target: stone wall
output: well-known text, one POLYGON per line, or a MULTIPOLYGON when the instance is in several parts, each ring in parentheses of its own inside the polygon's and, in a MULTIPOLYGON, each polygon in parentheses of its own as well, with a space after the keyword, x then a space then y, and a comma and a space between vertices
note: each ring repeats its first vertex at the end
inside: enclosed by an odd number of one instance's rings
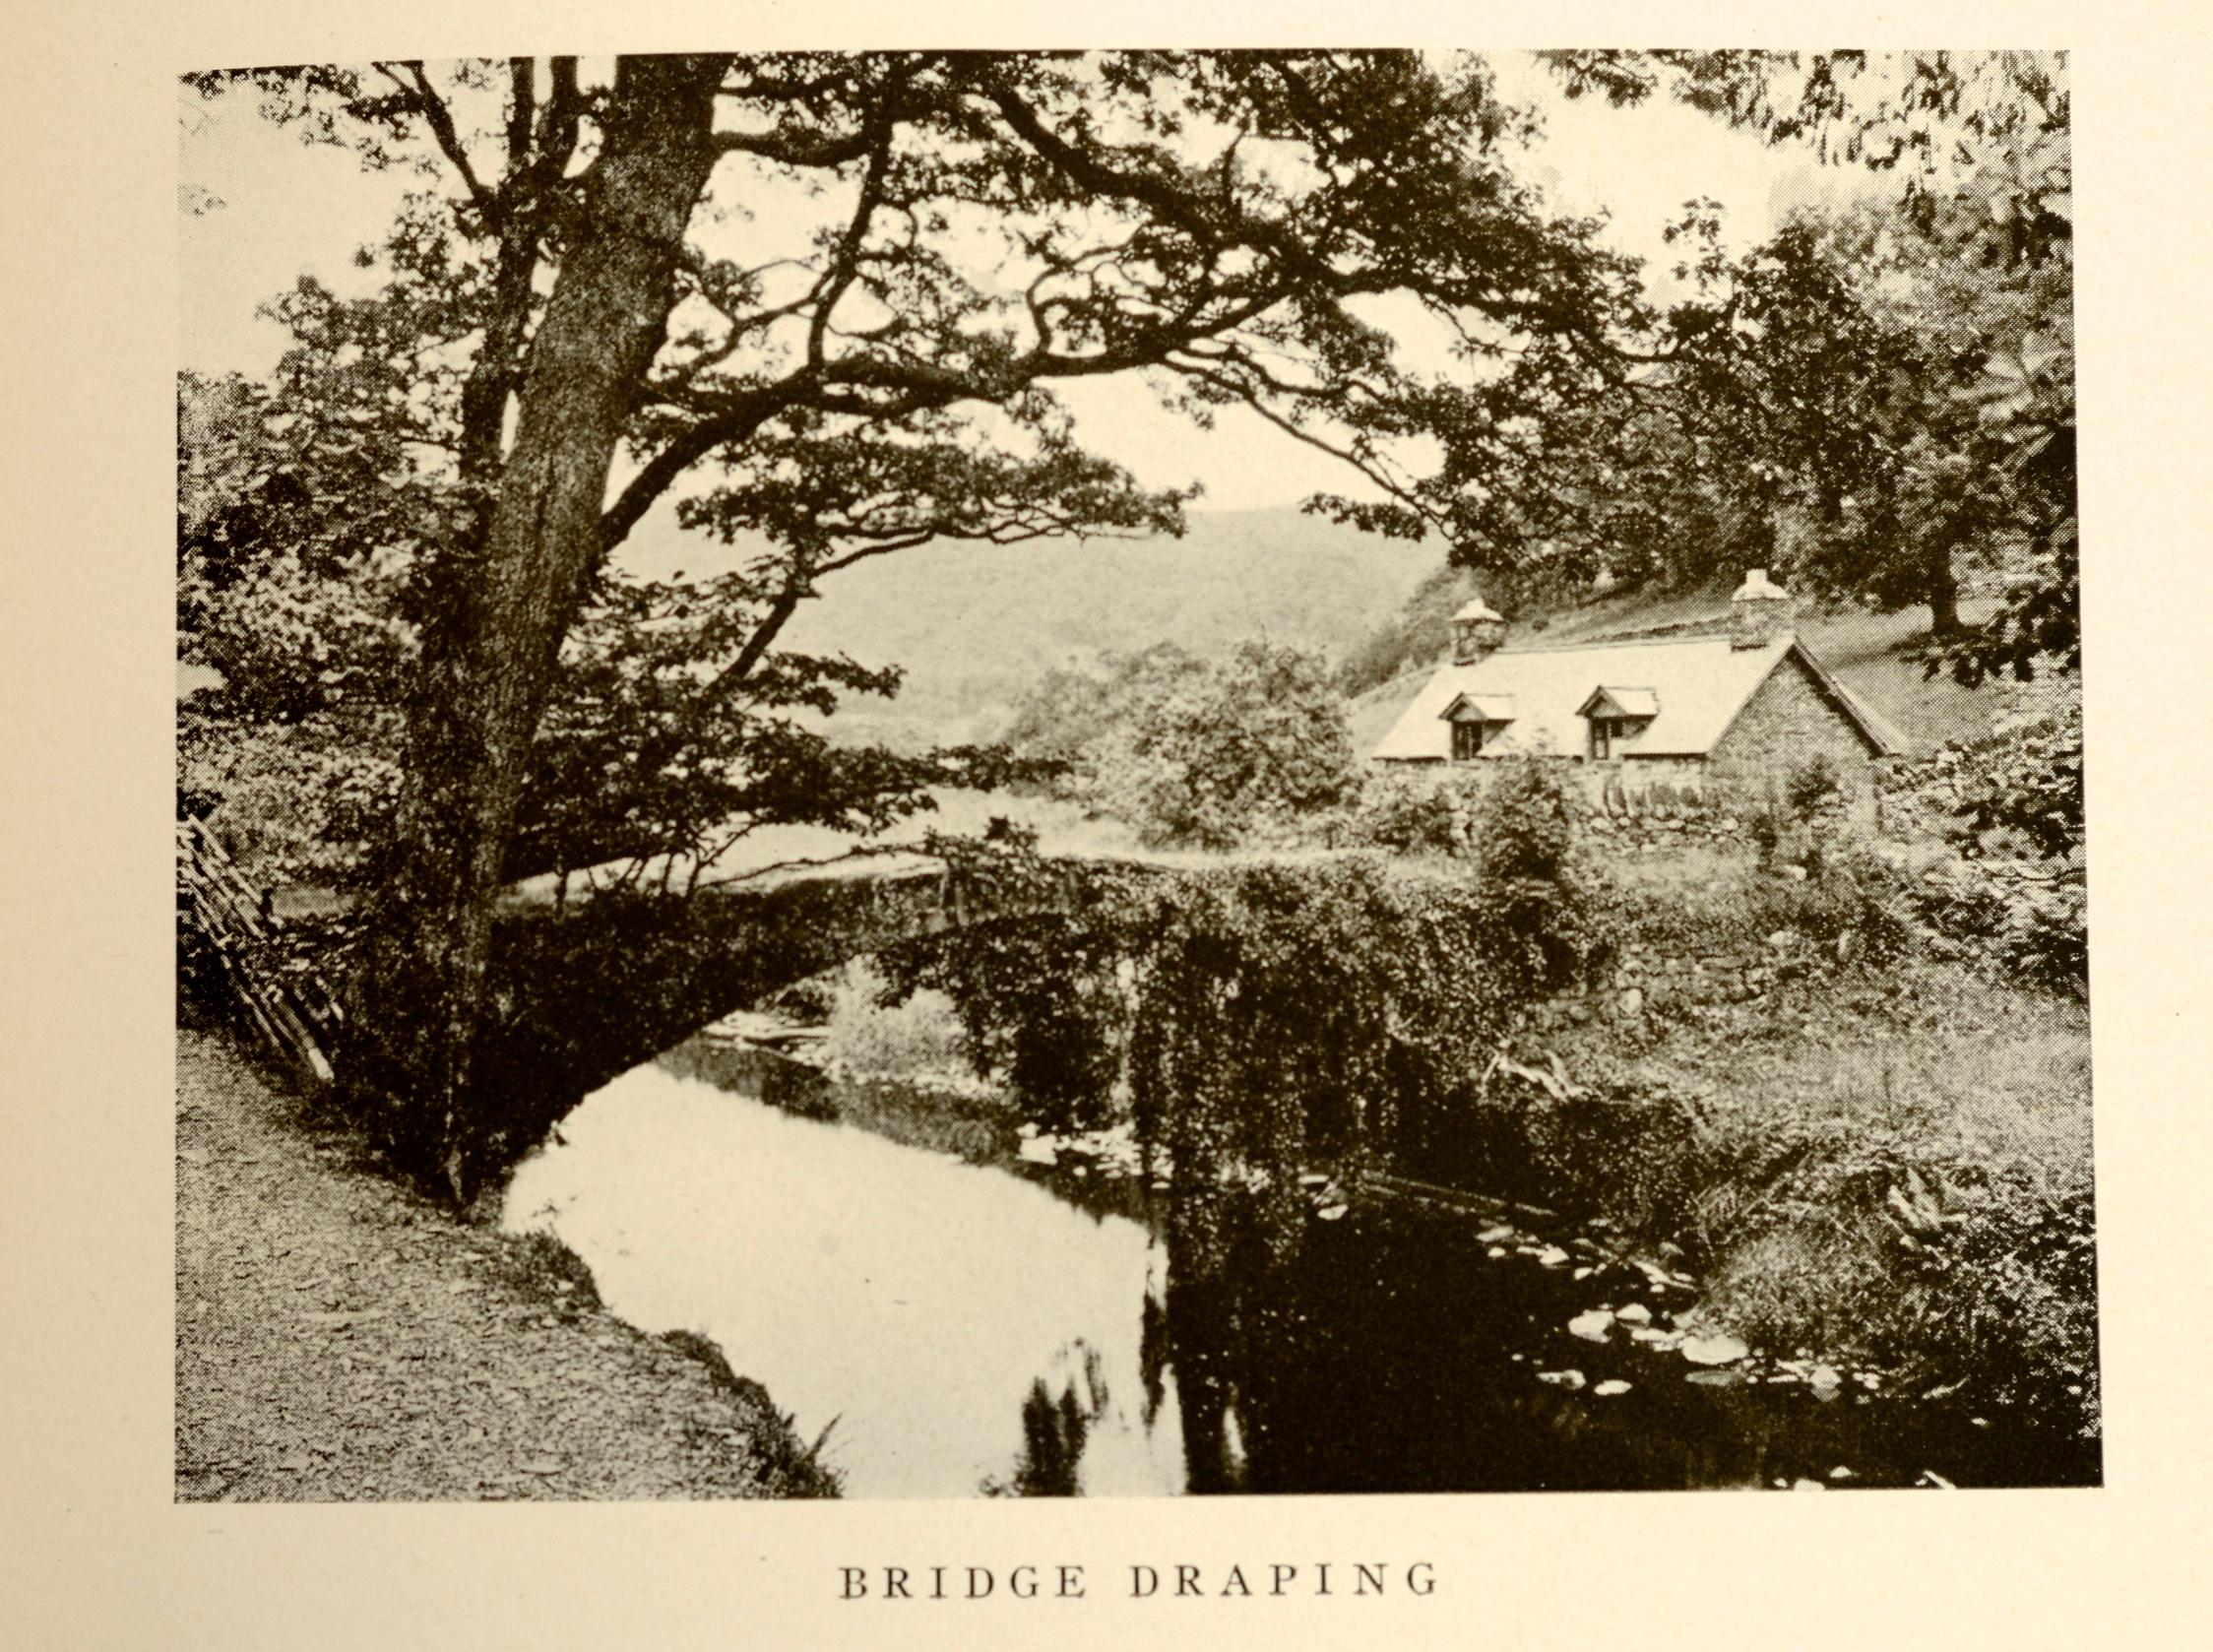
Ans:
POLYGON ((1573 794, 1581 804, 1579 823, 1588 831, 1591 841, 1632 851, 1659 851, 1687 844, 1743 842, 1756 800, 1737 788, 1717 787, 1701 762, 1653 760, 1612 766, 1584 766, 1573 771, 1573 794))
POLYGON ((1781 781, 1796 766, 1818 754, 1831 758, 1845 786, 1850 818, 1865 830, 1876 826, 1876 791, 1868 747, 1847 715, 1809 671, 1792 656, 1775 671, 1737 719, 1714 749, 1709 761, 1715 786, 1756 791, 1781 781))
POLYGON ((1534 1018, 1539 1030, 1599 1019, 1632 1020, 1654 1010, 1691 1006, 1762 1002, 1780 984, 1828 975, 1850 960, 1855 951, 1849 936, 1837 951, 1826 950, 1795 930, 1779 930, 1762 942, 1693 951, 1641 943, 1626 945, 1582 985, 1534 1006, 1534 1018))

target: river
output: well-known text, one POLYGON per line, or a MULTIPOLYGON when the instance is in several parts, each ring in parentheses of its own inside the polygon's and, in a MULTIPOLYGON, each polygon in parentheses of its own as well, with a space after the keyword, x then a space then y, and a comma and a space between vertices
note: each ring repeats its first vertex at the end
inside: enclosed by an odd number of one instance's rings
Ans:
POLYGON ((2022 1421, 1891 1395, 1854 1373, 1694 1365, 1647 1322, 1634 1274, 1566 1265, 1462 1212, 1373 1196, 1314 1209, 1270 1242, 1235 1245, 1201 1278, 1171 1264, 1166 1196, 1135 1180, 1019 1162, 1009 1122, 980 1108, 881 1084, 836 1085, 780 1058, 695 1040, 594 1094, 514 1175, 505 1206, 511 1228, 549 1227, 589 1263, 607 1307, 643 1329, 704 1334, 825 1447, 851 1497, 1683 1488, 2046 1485, 2096 1480, 2096 1449, 2040 1435, 2022 1421))

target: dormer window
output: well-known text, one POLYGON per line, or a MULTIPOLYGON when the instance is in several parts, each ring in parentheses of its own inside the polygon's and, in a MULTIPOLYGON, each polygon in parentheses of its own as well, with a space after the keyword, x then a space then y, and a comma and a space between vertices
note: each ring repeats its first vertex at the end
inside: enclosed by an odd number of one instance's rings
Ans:
POLYGON ((1591 693, 1577 710, 1588 722, 1588 757, 1593 762, 1610 761, 1618 754, 1624 742, 1632 741, 1658 713, 1657 695, 1648 688, 1603 685, 1591 693))
POLYGON ((1451 757, 1454 762, 1473 762, 1480 757, 1486 744, 1500 737, 1514 719, 1513 696, 1509 694, 1462 692, 1439 714, 1451 727, 1451 757))

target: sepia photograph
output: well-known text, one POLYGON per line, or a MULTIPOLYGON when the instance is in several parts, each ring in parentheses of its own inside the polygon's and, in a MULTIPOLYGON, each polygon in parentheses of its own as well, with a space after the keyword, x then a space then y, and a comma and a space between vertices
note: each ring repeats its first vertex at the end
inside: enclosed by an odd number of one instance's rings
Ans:
MULTIPOLYGON (((1311 49, 888 50, 208 63, 165 81, 176 149, 174 1501, 179 1503, 1261 1497, 1283 1494, 2093 1489, 2105 1483, 2091 1027, 2087 821, 2080 613, 2070 55, 2058 50, 1311 49)), ((1353 1547, 1203 1568, 1145 1554, 1110 1580, 1124 1594, 1426 1595, 1432 1557, 1353 1547)), ((826 1599, 976 1588, 879 1545, 819 1581, 826 1599)))

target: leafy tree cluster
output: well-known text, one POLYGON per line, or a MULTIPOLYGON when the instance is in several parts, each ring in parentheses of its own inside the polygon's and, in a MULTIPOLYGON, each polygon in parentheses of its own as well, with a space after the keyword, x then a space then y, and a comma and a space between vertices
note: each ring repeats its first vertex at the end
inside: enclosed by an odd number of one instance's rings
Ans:
POLYGON ((1569 90, 1633 102, 1663 90, 1779 142, 1810 142, 1824 156, 1901 174, 1895 206, 1792 222, 1770 244, 1732 265, 1714 251, 1711 204, 1696 204, 1677 229, 1696 295, 1665 318, 1656 379, 1701 489, 1724 506, 1725 523, 1764 524, 1784 564, 1817 593, 1892 608, 1927 603, 1939 658, 1968 682, 1997 669, 2028 676, 2040 659, 2077 666, 2070 107, 2063 56, 2032 53, 1770 56, 1752 53, 1555 54, 1569 90), (1992 575, 2002 591, 1994 615, 1970 625, 1958 610, 1963 574, 1992 575))
MULTIPOLYGON (((1581 399, 1547 427, 1546 484, 1518 487, 1508 507, 1484 500, 1484 521, 1518 512, 1511 534, 1479 533, 1466 488, 1446 471, 1401 487, 1359 519, 1428 524, 1451 540, 1455 563, 1550 586, 1553 595, 1647 584, 1694 590, 1756 565, 1779 569, 1807 596, 1930 611, 1931 660, 1964 679, 2077 665, 2070 108, 2062 57, 2022 53, 1916 55, 1569 52, 1549 54, 1568 93, 1629 103, 1669 95, 1779 143, 1808 143, 1826 159, 1895 172, 1901 183, 1891 204, 1802 215, 1741 258, 1721 251, 1719 205, 1695 200, 1668 229, 1683 298, 1633 318, 1620 348, 1636 368, 1581 399), (1970 584, 1997 590, 1995 612, 1970 623, 1960 605, 1970 584)), ((1404 625, 1366 650, 1366 682, 1436 632, 1435 590, 1419 595, 1404 625)))
MULTIPOLYGON (((356 885, 373 880, 397 801, 408 679, 420 646, 419 566, 456 504, 452 486, 411 460, 399 428, 364 412, 354 392, 372 356, 344 348, 356 335, 340 315, 318 301, 292 313, 301 334, 271 387, 186 377, 180 384, 179 631, 183 661, 217 674, 180 713, 180 785, 187 805, 219 816, 271 879, 290 875, 356 885)), ((752 662, 744 696, 733 695, 733 665, 755 633, 746 612, 760 575, 743 569, 713 579, 642 581, 608 570, 562 647, 502 868, 508 877, 607 866, 604 876, 635 881, 652 869, 691 879, 757 826, 790 821, 871 831, 931 805, 931 787, 993 787, 1037 771, 994 749, 952 748, 917 755, 836 745, 819 727, 844 695, 895 693, 898 670, 770 649, 752 662)))
POLYGON ((1301 822, 1342 809, 1359 796, 1361 780, 1342 703, 1325 663, 1315 655, 1253 639, 1219 661, 1208 661, 1168 645, 1104 661, 1095 670, 1064 669, 1048 673, 1016 711, 1009 739, 1018 748, 1069 764, 1063 791, 1097 812, 1129 823, 1149 843, 1218 849, 1297 833, 1301 822))

